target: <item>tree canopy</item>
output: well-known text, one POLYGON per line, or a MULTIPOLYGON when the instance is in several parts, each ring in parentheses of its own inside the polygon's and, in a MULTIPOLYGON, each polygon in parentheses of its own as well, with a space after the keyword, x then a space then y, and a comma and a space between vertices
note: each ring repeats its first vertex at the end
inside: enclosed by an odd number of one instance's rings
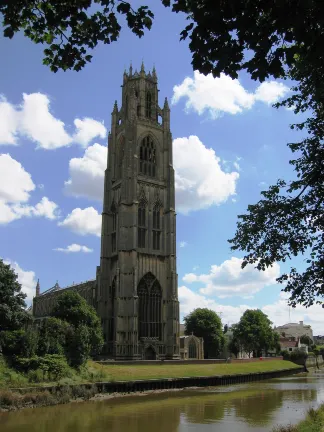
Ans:
MULTIPOLYGON (((253 263, 261 271, 277 262, 285 262, 295 256, 307 254, 307 268, 303 271, 291 266, 290 270, 279 277, 278 282, 284 283, 284 290, 290 294, 289 302, 293 307, 298 303, 308 306, 321 301, 324 291, 324 154, 324 108, 324 8, 321 0, 294 1, 288 0, 161 0, 164 6, 172 8, 173 13, 183 12, 188 20, 188 24, 179 35, 182 40, 189 39, 193 68, 206 75, 212 73, 215 78, 223 73, 237 79, 239 71, 245 70, 254 80, 264 81, 268 77, 291 79, 294 83, 290 97, 275 106, 292 108, 296 114, 308 112, 309 118, 290 127, 306 132, 306 138, 296 143, 288 144, 295 158, 289 161, 296 173, 296 178, 291 181, 280 179, 266 191, 261 192, 263 197, 257 204, 249 206, 246 214, 240 215, 235 236, 230 240, 233 250, 242 250, 245 254, 242 266, 253 263)), ((0 0, 0 11, 3 16, 4 36, 11 38, 20 30, 34 42, 46 45, 43 63, 54 71, 71 69, 80 71, 93 56, 89 53, 99 42, 110 44, 118 39, 122 26, 119 21, 123 16, 134 35, 140 37, 152 26, 154 14, 146 5, 134 10, 129 2, 121 0, 72 0, 68 2, 57 0, 0 0)))
MULTIPOLYGON (((104 342, 100 320, 94 308, 88 304, 84 298, 80 296, 80 294, 73 290, 69 290, 59 295, 56 303, 50 315, 69 324, 73 327, 73 331, 67 332, 66 339, 66 345, 69 350, 68 356, 71 360, 71 364, 75 365, 82 364, 92 354, 99 354, 102 348, 104 342)), ((51 333, 58 322, 51 322, 51 333)))
POLYGON ((198 337, 202 337, 204 340, 204 358, 216 358, 220 353, 224 345, 224 338, 222 324, 221 320, 217 313, 207 308, 197 308, 184 318, 185 326, 185 334, 188 335, 193 334, 198 337))
MULTIPOLYGON (((176 13, 184 13, 190 23, 180 32, 180 39, 190 39, 189 46, 193 57, 192 64, 194 69, 205 74, 212 73, 216 76, 223 72, 235 78, 241 69, 246 69, 253 79, 263 80, 269 76, 280 77, 285 75, 286 65, 290 68, 295 62, 295 56, 311 47, 308 53, 314 60, 321 49, 324 37, 322 29, 324 14, 321 1, 311 0, 296 3, 289 0, 251 0, 247 1, 239 0, 161 0, 162 4, 176 13), (247 49, 254 55, 246 56, 247 49)), ((69 69, 80 70, 93 57, 88 53, 100 43, 110 44, 118 40, 125 17, 127 25, 136 36, 143 37, 145 30, 151 30, 155 13, 147 6, 143 5, 134 10, 130 2, 122 0, 71 0, 67 2, 59 0, 21 0, 14 2, 10 0, 0 0, 0 11, 3 15, 4 36, 11 38, 18 32, 22 30, 26 36, 34 42, 46 45, 44 63, 55 72, 59 69, 69 69)))
POLYGON ((13 330, 18 330, 25 324, 28 319, 28 315, 25 309, 26 305, 25 300, 26 294, 21 291, 21 286, 18 281, 18 276, 10 266, 11 265, 5 264, 0 258, 0 331, 13 330))
POLYGON ((271 322, 265 314, 260 310, 246 310, 237 325, 233 326, 233 338, 231 346, 236 350, 232 352, 237 355, 236 352, 243 350, 248 354, 254 353, 254 356, 261 356, 263 350, 267 351, 271 349, 278 349, 279 335, 272 330, 271 322))

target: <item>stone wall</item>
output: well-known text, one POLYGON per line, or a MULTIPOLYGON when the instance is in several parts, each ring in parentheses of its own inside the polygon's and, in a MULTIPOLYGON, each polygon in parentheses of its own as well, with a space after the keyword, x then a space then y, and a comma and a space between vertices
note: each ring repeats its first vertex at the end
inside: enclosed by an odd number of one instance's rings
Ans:
POLYGON ((96 280, 91 280, 82 283, 59 289, 53 291, 45 292, 38 296, 34 297, 33 302, 33 316, 36 318, 40 318, 48 316, 51 312, 56 302, 58 296, 64 292, 73 290, 78 292, 91 306, 95 306, 94 302, 95 298, 96 280))
POLYGON ((247 363, 264 361, 283 360, 283 357, 281 356, 277 356, 279 357, 261 357, 249 358, 235 359, 231 359, 231 363, 247 363))

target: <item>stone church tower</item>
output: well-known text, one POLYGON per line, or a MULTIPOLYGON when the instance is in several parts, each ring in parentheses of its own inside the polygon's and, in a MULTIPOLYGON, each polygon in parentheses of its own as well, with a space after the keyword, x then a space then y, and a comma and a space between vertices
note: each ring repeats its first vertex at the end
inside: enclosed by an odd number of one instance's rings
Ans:
POLYGON ((102 221, 101 252, 100 265, 97 269, 96 308, 102 320, 105 342, 105 356, 117 359, 179 359, 179 310, 176 263, 176 226, 174 176, 174 170, 172 164, 172 136, 170 130, 170 110, 166 98, 162 109, 158 104, 157 72, 146 73, 143 63, 140 72, 134 72, 130 66, 128 75, 125 71, 123 78, 121 108, 115 101, 111 121, 111 129, 108 139, 108 158, 105 176, 102 221))

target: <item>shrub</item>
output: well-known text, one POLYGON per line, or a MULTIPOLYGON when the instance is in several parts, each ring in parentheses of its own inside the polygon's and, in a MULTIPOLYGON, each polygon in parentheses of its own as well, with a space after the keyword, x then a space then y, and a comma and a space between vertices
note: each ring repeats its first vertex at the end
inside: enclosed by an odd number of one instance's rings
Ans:
POLYGON ((37 347, 38 336, 36 331, 32 328, 26 331, 24 330, 20 330, 8 331, 0 332, 0 344, 2 347, 2 351, 4 355, 10 359, 14 356, 30 357, 34 355, 37 347))
POLYGON ((18 406, 19 404, 20 396, 17 394, 10 391, 0 391, 0 406, 18 406))

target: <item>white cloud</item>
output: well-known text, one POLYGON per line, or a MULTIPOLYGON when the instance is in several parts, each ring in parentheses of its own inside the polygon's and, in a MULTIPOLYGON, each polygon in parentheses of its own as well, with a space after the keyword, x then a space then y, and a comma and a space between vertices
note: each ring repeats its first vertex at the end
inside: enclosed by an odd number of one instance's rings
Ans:
POLYGON ((206 112, 214 119, 220 116, 224 113, 235 114, 240 113, 244 110, 250 109, 256 101, 260 101, 269 104, 275 103, 289 91, 288 87, 275 81, 268 81, 259 85, 254 93, 248 92, 242 85, 238 79, 232 79, 222 73, 219 78, 215 78, 211 75, 206 76, 196 71, 193 78, 186 77, 180 85, 174 85, 172 103, 175 104, 182 98, 186 98, 186 111, 194 110, 200 115, 206 112))
POLYGON ((53 249, 56 251, 68 253, 79 253, 77 252, 89 253, 93 252, 93 249, 88 248, 88 247, 77 244, 76 245, 75 243, 70 245, 65 248, 59 248, 53 249))
POLYGON ((30 198, 30 193, 35 190, 35 185, 32 180, 31 175, 24 169, 22 165, 8 154, 0 154, 0 224, 6 224, 22 217, 44 217, 50 219, 54 219, 58 217, 59 210, 57 205, 44 196, 39 203, 33 206, 27 204, 30 198))
POLYGON ((178 290, 178 294, 180 305, 181 318, 191 312, 197 308, 207 308, 213 310, 219 314, 224 324, 227 323, 232 324, 238 322, 241 316, 247 308, 250 308, 246 305, 236 306, 222 305, 216 302, 215 299, 209 298, 194 291, 185 286, 180 286, 178 290))
POLYGON ((219 205, 227 201, 229 197, 235 195, 236 185, 239 175, 237 172, 226 173, 222 169, 219 158, 216 155, 214 150, 206 148, 196 135, 188 137, 174 139, 173 146, 175 175, 176 205, 177 211, 185 214, 191 211, 207 208, 213 205, 219 205))
POLYGON ((264 271, 259 271, 253 267, 255 265, 248 265, 243 269, 241 268, 242 260, 233 256, 230 260, 226 260, 220 266, 212 265, 209 274, 205 274, 197 275, 193 273, 186 274, 183 278, 184 282, 189 283, 200 282, 205 286, 199 290, 201 293, 207 295, 216 295, 221 298, 235 296, 251 296, 266 286, 276 284, 276 278, 278 278, 280 274, 280 266, 276 263, 264 271))
POLYGON ((0 97, 0 143, 6 143, 9 145, 16 145, 16 133, 18 125, 18 121, 14 107, 9 103, 6 100, 1 94, 0 97))
POLYGON ((76 142, 85 147, 95 138, 98 137, 105 138, 107 132, 104 124, 90 118, 84 118, 83 120, 79 119, 74 119, 74 124, 76 128, 76 131, 73 138, 74 142, 76 142))
POLYGON ((189 243, 185 241, 181 241, 179 244, 179 247, 182 248, 186 247, 188 244, 189 243))
POLYGON ((72 158, 69 163, 69 170, 70 176, 69 180, 65 182, 65 189, 66 193, 79 197, 80 196, 85 196, 92 199, 102 200, 104 188, 104 175, 107 164, 107 147, 96 143, 86 149, 83 157, 79 158, 72 158))
POLYGON ((68 228, 72 231, 78 234, 83 235, 95 235, 100 237, 101 233, 101 216, 94 207, 90 207, 83 209, 79 208, 75 208, 63 221, 58 224, 59 226, 63 226, 68 228))
POLYGON ((5 263, 10 265, 11 267, 17 275, 18 277, 18 281, 21 285, 22 286, 22 290, 27 296, 25 300, 26 304, 30 306, 33 296, 34 298, 36 287, 36 283, 35 272, 31 271, 26 271, 21 268, 18 264, 17 262, 14 262, 8 259, 7 259, 3 261, 5 262, 5 263))
MULTIPOLYGON (((176 199, 177 211, 184 213, 224 203, 229 197, 235 195, 236 185, 239 174, 235 172, 227 172, 223 171, 220 160, 213 149, 207 149, 197 136, 191 136, 187 138, 178 138, 173 141, 176 199)), ((80 158, 74 158, 70 160, 69 167, 70 178, 65 183, 65 193, 76 196, 82 196, 101 201, 103 196, 104 174, 107 164, 107 147, 96 143, 86 149, 84 155, 80 158)), ((241 159, 237 157, 236 164, 241 159)))
MULTIPOLYGON (((289 310, 287 304, 287 295, 281 292, 277 301, 271 304, 258 306, 269 318, 275 326, 283 325, 289 322, 295 322, 304 321, 304 323, 312 326, 314 335, 322 335, 324 332, 324 319, 323 308, 319 305, 312 306, 308 309, 302 306, 297 306, 296 309, 291 309, 291 315, 289 319, 289 310)), ((181 318, 197 308, 208 308, 213 310, 219 314, 222 320, 223 324, 227 323, 231 325, 238 322, 240 318, 246 309, 256 309, 258 307, 245 304, 237 306, 223 305, 217 302, 214 298, 209 298, 192 290, 185 286, 180 286, 178 291, 179 295, 181 318)))
POLYGON ((266 182, 262 181, 260 182, 258 183, 260 184, 258 184, 260 188, 264 188, 263 189, 267 187, 268 185, 266 182))
POLYGON ((2 96, 0 98, 0 145, 17 145, 19 136, 25 137, 36 143, 38 147, 49 150, 71 145, 73 143, 77 143, 83 146, 87 145, 97 136, 104 138, 106 135, 106 129, 102 123, 89 118, 79 119, 74 119, 74 124, 76 129, 74 134, 70 135, 66 130, 64 122, 54 116, 50 111, 50 100, 47 95, 40 93, 35 93, 27 94, 23 93, 23 100, 20 106, 16 106, 10 103, 2 96))
POLYGON ((263 102, 269 105, 271 105, 277 102, 285 96, 289 92, 289 88, 282 83, 275 81, 265 81, 258 86, 255 92, 255 100, 263 102))

